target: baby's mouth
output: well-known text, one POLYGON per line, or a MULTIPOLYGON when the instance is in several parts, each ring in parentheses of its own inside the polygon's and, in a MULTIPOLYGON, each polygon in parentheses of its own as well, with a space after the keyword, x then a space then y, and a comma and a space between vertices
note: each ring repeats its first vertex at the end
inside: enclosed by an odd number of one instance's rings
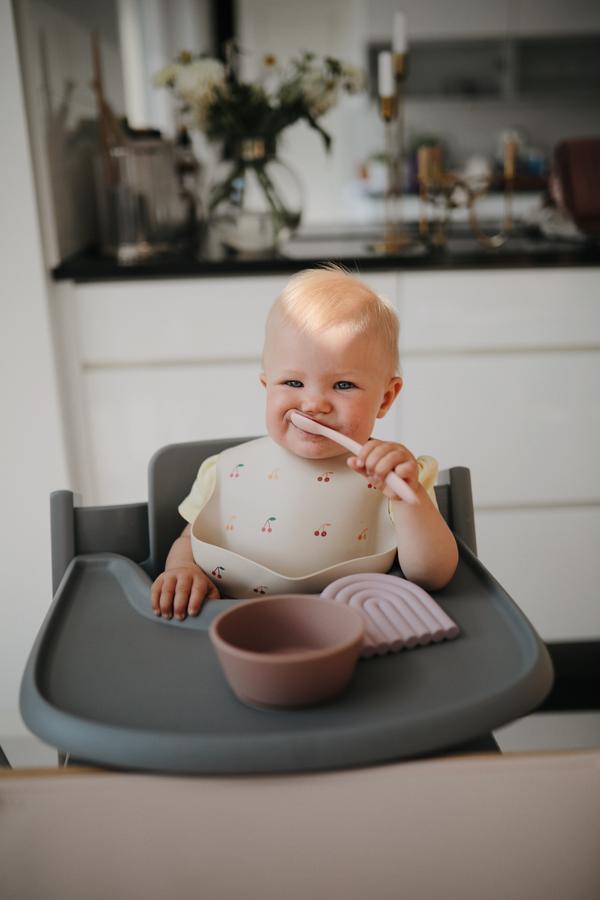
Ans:
MULTIPOLYGON (((299 432, 303 439, 312 442, 328 442, 332 440, 328 436, 316 433, 312 431, 306 430, 300 425, 295 424, 289 414, 287 417, 288 424, 292 426, 295 430, 299 432)), ((299 414, 309 420, 332 429, 337 430, 334 425, 322 422, 318 419, 312 416, 309 416, 304 413, 299 414)))
POLYGON ((323 435, 315 434, 304 429, 300 426, 296 425, 290 420, 288 420, 289 424, 303 436, 309 439, 316 440, 324 440, 323 435))

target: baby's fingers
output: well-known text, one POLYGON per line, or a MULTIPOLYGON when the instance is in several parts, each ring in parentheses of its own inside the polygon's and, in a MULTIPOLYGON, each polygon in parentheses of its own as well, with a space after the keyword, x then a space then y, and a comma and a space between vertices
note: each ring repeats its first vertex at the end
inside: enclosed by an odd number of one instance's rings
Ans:
POLYGON ((385 452, 383 448, 376 458, 374 454, 367 461, 367 469, 382 480, 391 472, 398 469, 406 459, 405 455, 399 450, 395 448, 386 450, 385 452))
POLYGON ((419 477, 419 471, 417 463, 414 459, 409 459, 397 465, 394 470, 399 477, 408 482, 413 489, 418 485, 419 477))
POLYGON ((364 473, 364 461, 361 457, 355 456, 350 456, 347 460, 347 464, 354 470, 359 472, 364 473))
POLYGON ((218 590, 210 580, 202 576, 194 577, 188 607, 188 613, 193 616, 197 616, 201 610, 204 603, 205 599, 219 599, 220 595, 218 590))
POLYGON ((160 601, 164 576, 164 572, 160 574, 152 584, 151 589, 151 606, 155 615, 160 616, 160 601))
POLYGON ((174 595, 174 606, 173 606, 175 617, 179 620, 185 619, 192 590, 194 581, 193 575, 186 573, 178 573, 174 595))
POLYGON ((176 575, 165 572, 163 576, 162 590, 160 596, 160 614, 164 617, 168 619, 172 618, 173 608, 173 603, 178 580, 176 575))
POLYGON ((207 596, 207 599, 220 599, 220 593, 217 587, 211 580, 207 578, 207 582, 208 588, 206 596, 207 596))

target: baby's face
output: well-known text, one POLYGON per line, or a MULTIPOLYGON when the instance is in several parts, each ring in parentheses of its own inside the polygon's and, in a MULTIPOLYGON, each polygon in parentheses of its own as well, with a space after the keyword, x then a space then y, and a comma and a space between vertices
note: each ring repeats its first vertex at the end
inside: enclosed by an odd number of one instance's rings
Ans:
POLYGON ((298 410, 314 419, 347 435, 362 444, 370 438, 375 419, 384 415, 401 388, 401 378, 383 375, 382 349, 378 340, 371 335, 351 335, 341 328, 332 328, 318 335, 303 334, 289 325, 281 325, 272 331, 265 350, 265 368, 261 381, 267 390, 266 421, 268 433, 277 444, 304 458, 323 459, 345 454, 346 450, 327 438, 307 433, 293 425, 290 420, 291 411, 298 410))

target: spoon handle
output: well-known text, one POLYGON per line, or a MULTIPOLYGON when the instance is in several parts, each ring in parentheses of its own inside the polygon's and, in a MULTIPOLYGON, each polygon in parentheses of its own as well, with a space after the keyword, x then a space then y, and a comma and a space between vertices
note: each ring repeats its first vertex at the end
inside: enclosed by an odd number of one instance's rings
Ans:
MULTIPOLYGON (((359 453, 362 448, 360 444, 347 436, 328 427, 319 423, 310 420, 315 428, 319 433, 337 443, 355 455, 359 453)), ((386 477, 385 482, 393 491, 407 503, 412 504, 417 503, 417 497, 409 485, 394 472, 390 472, 386 477)))
POLYGON ((385 483, 400 497, 406 502, 410 504, 414 504, 417 503, 417 497, 409 485, 394 472, 389 472, 385 479, 385 483))

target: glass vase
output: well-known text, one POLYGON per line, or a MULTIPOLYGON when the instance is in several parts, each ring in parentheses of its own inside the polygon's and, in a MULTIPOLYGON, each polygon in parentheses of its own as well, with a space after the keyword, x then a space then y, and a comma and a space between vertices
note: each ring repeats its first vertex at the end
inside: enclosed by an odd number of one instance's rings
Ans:
POLYGON ((294 172, 274 154, 266 153, 265 140, 253 138, 242 141, 233 159, 222 162, 216 170, 209 193, 208 205, 211 228, 216 236, 227 248, 243 253, 264 253, 275 250, 296 231, 301 221, 302 207, 302 186, 294 172))

